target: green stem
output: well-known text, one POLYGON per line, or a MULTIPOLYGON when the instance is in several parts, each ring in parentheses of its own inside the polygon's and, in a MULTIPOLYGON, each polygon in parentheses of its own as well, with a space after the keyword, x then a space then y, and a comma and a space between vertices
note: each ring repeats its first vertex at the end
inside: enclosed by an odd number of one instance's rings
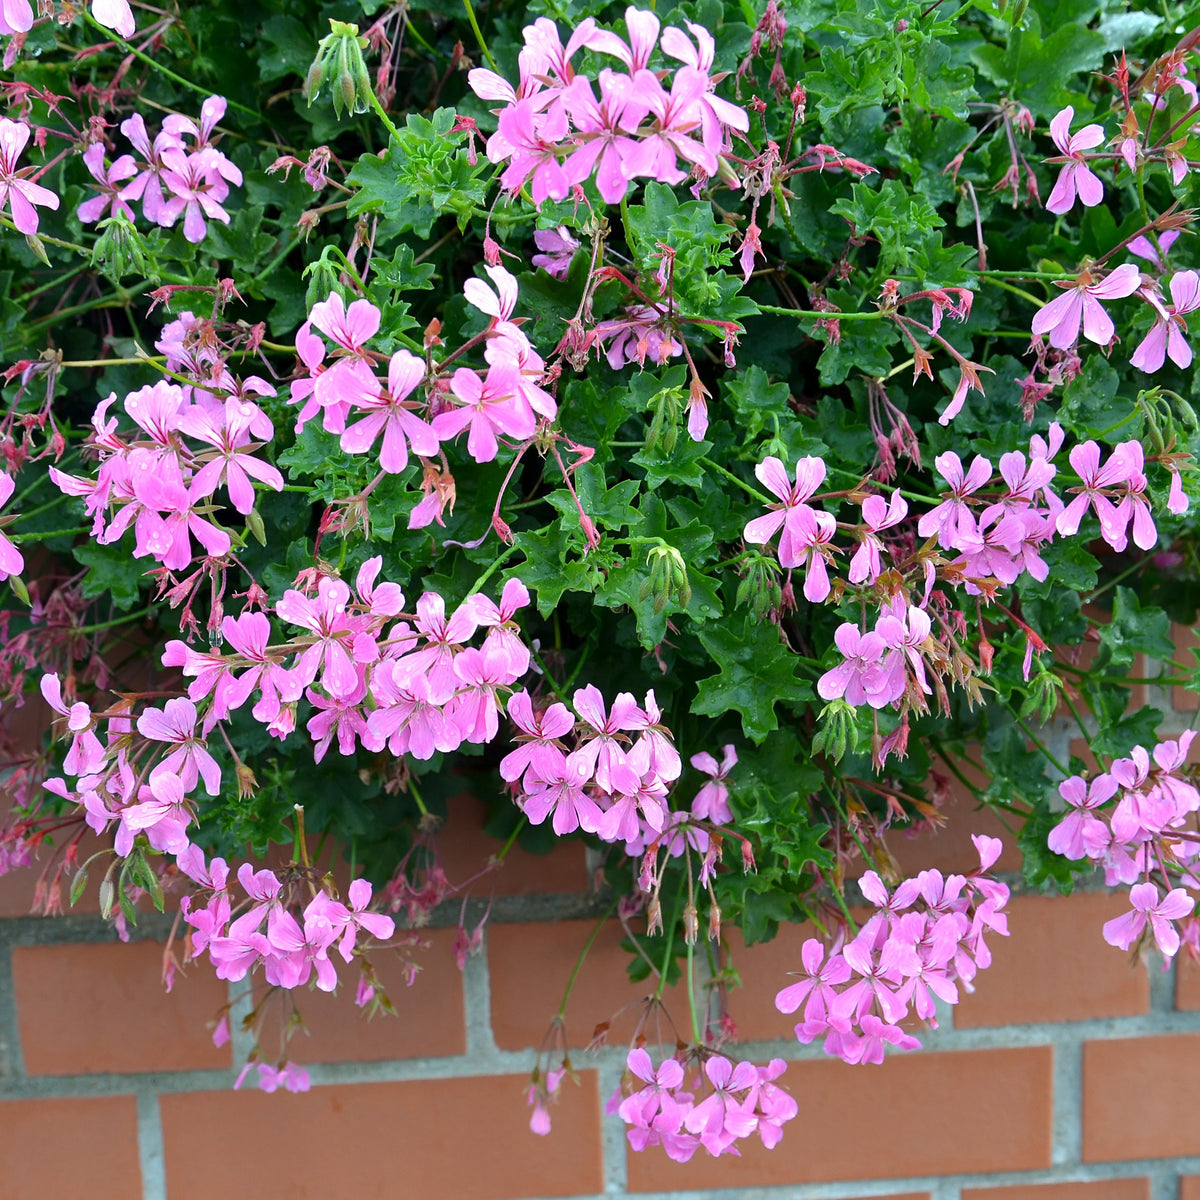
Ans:
MULTIPOLYGON (((87 248, 78 244, 53 237, 45 234, 38 233, 32 236, 37 237, 40 241, 78 252, 90 258, 91 251, 87 248)), ((12 222, 6 218, 0 218, 0 226, 15 232, 20 232, 12 222)))
POLYGON ((596 924, 584 945, 570 973, 557 1014, 557 1019, 561 1021, 565 1018, 566 1010, 579 973, 597 938, 616 908, 617 901, 614 897, 596 924))
POLYGON ((885 319, 886 315, 882 310, 853 312, 806 310, 783 307, 759 303, 758 307, 761 313, 790 316, 801 319, 842 320, 876 320, 885 319))
POLYGON ((751 496, 764 505, 770 505, 774 501, 725 468, 705 456, 701 456, 696 461, 711 468, 727 478, 751 496))
MULTIPOLYGON (((82 18, 106 39, 115 43, 144 63, 181 86, 207 98, 214 98, 217 94, 171 71, 115 33, 115 32, 100 25, 89 13, 80 12, 82 18)), ((235 108, 259 123, 263 115, 233 100, 226 98, 226 102, 230 108, 235 108)))
POLYGON ((391 138, 399 140, 400 136, 400 132, 385 111, 376 95, 373 87, 368 89, 371 104, 387 130, 391 138))
POLYGON ((1011 285, 1000 279, 991 278, 986 281, 998 287, 1022 298, 1040 308, 1044 306, 1045 302, 1025 290, 1011 285))
POLYGON ((686 939, 687 986, 690 1015, 694 1042, 696 1046, 700 1046, 702 1041, 700 1027, 699 1016, 696 1003, 694 973, 694 942, 686 939))
POLYGON ((47 540, 62 536, 73 536, 89 532, 92 526, 84 526, 74 528, 28 533, 22 533, 15 535, 20 544, 33 541, 47 540))
POLYGON ((1069 776, 1070 772, 1048 748, 1045 744, 1038 739, 1023 719, 1015 718, 1016 723, 1040 752, 1065 776, 1069 776))
POLYGON ((476 594, 488 580, 518 549, 515 545, 506 548, 487 568, 479 577, 468 592, 468 596, 476 594))
POLYGON ((99 632, 141 619, 155 612, 158 608, 157 604, 152 604, 138 612, 87 626, 72 629, 71 633, 77 635, 89 634, 99 632))
POLYGON ((524 813, 522 813, 512 832, 501 849, 495 857, 498 862, 502 862, 515 843, 521 832, 528 825, 528 819, 524 813))
POLYGON ((671 922, 666 932, 666 947, 659 974, 659 979, 654 995, 656 1000, 660 1000, 665 989, 671 960, 673 953, 676 927, 682 914, 682 903, 686 878, 681 872, 680 883, 671 922))
POLYGON ((463 0, 464 6, 469 22, 484 56, 492 70, 499 74, 497 65, 488 48, 479 25, 471 0, 463 0))
POLYGON ((428 816, 428 811, 423 801, 416 783, 415 777, 410 775, 408 782, 408 790, 421 813, 422 817, 428 816))

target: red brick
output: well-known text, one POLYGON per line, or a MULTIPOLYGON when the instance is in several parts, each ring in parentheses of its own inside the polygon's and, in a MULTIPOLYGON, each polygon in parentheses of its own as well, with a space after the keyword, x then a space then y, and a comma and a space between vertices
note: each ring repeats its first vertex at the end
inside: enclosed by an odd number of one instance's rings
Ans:
MULTIPOLYGON (((971 839, 972 835, 985 835, 1001 839, 1004 848, 993 870, 1000 871, 1016 871, 1021 869, 1022 858, 1016 846, 1015 833, 1008 829, 993 809, 980 808, 974 797, 952 774, 944 762, 934 756, 931 769, 950 779, 949 789, 951 798, 939 811, 945 825, 936 829, 923 828, 905 833, 899 825, 888 838, 888 848, 905 876, 912 876, 925 869, 964 873, 979 866, 978 853, 971 839)), ((957 760, 955 764, 973 785, 981 786, 986 782, 969 762, 957 760)), ((1019 832, 1019 823, 1007 818, 1014 831, 1019 832)))
POLYGON ((599 1193, 604 1187, 600 1145, 600 1107, 595 1072, 582 1072, 580 1087, 564 1081, 561 1100, 553 1110, 553 1135, 542 1139, 530 1132, 524 1096, 528 1076, 508 1076, 320 1087, 301 1095, 225 1091, 167 1095, 160 1098, 168 1191, 172 1200, 211 1200, 215 1196, 254 1196, 312 1200, 351 1196, 356 1200, 394 1200, 396 1196, 444 1197, 448 1200, 486 1200, 599 1193))
POLYGON ((797 980, 789 973, 801 971, 801 948, 807 937, 818 936, 814 926, 798 926, 782 926, 777 936, 768 942, 746 947, 738 929, 727 929, 724 934, 728 963, 738 974, 742 986, 728 990, 728 1007, 736 1028, 737 1039, 745 1041, 761 1041, 791 1038, 800 1015, 783 1015, 775 1008, 774 999, 778 992, 797 980))
POLYGON ((1180 1178, 1179 1200, 1200 1200, 1200 1176, 1189 1176, 1180 1178))
POLYGON ((302 1063, 356 1061, 361 1062, 420 1057, 447 1057, 466 1051, 462 978, 452 952, 456 930, 424 930, 416 935, 425 945, 404 950, 421 969, 409 987, 404 958, 391 951, 373 951, 370 961, 397 1011, 396 1017, 380 1014, 370 1020, 355 1004, 357 970, 337 962, 342 981, 336 994, 301 988, 297 994, 276 991, 266 1009, 260 1037, 265 1048, 278 1045, 280 1015, 295 1010, 303 1020, 303 1027, 292 1036, 289 1054, 302 1063))
POLYGON ((229 1067, 231 1060, 229 1047, 214 1048, 208 1025, 227 1001, 226 985, 216 979, 207 963, 196 963, 185 977, 178 974, 172 993, 165 995, 161 981, 163 946, 152 942, 16 947, 13 952, 13 969, 21 1042, 27 1072, 33 1075, 145 1072, 229 1067))
MULTIPOLYGON (((538 855, 527 852, 515 843, 497 868, 486 873, 471 886, 471 894, 477 896, 575 893, 587 890, 589 885, 584 844, 579 841, 559 841, 548 855, 538 855)), ((461 884, 485 871, 491 858, 503 848, 502 842, 488 836, 484 830, 487 806, 469 795, 462 795, 448 802, 448 821, 438 836, 437 849, 447 876, 453 884, 461 884)))
POLYGON ((1195 961, 1187 954, 1181 954, 1176 957, 1176 978, 1175 1005, 1177 1009, 1188 1011, 1200 1009, 1200 962, 1195 961))
POLYGON ((1087 1042, 1083 1050, 1083 1160, 1096 1162, 1200 1154, 1200 1131, 1188 1106, 1179 1102, 1178 1092, 1170 1082, 1189 1078, 1200 1071, 1200 1033, 1087 1042))
POLYGON ((1150 1181, 1144 1177, 1087 1182, 983 1188, 962 1190, 962 1200, 1150 1200, 1150 1181))
POLYGON ((994 963, 976 977, 974 994, 964 994, 954 1012, 954 1024, 957 1028, 1067 1021, 1137 1015, 1149 1012, 1149 983, 1146 968, 1105 943, 1100 935, 1103 923, 1128 909, 1127 897, 1097 893, 1078 893, 1069 897, 1015 896, 1007 906, 1010 937, 989 936, 987 940, 994 963))
POLYGON ((130 1200, 143 1194, 138 1150, 136 1100, 129 1095, 103 1098, 31 1099, 0 1101, 0 1200, 28 1200, 32 1197, 59 1198, 87 1196, 87 1200, 130 1200))
MULTIPOLYGON (((490 925, 487 932, 493 1033, 499 1048, 513 1050, 539 1047, 558 1008, 571 972, 596 925, 592 920, 573 920, 551 923, 490 925)), ((630 1040, 641 1009, 639 1003, 656 989, 654 977, 635 984, 629 981, 627 969, 631 957, 619 945, 624 935, 618 921, 608 922, 589 951, 575 983, 566 1014, 566 1027, 572 1048, 588 1045, 597 1024, 614 1019, 612 1042, 630 1040)), ((685 988, 678 983, 665 992, 666 1009, 679 1031, 691 1028, 685 988)), ((666 952, 662 937, 654 939, 650 957, 666 952)))
POLYGON ((660 1152, 628 1155, 630 1192, 770 1186, 852 1179, 925 1176, 1044 1168, 1051 1164, 1051 1047, 917 1054, 889 1057, 881 1067, 852 1067, 833 1059, 792 1063, 782 1081, 800 1102, 800 1115, 785 1128, 782 1143, 768 1152, 756 1141, 738 1158, 698 1156, 686 1165, 674 1164, 660 1152))

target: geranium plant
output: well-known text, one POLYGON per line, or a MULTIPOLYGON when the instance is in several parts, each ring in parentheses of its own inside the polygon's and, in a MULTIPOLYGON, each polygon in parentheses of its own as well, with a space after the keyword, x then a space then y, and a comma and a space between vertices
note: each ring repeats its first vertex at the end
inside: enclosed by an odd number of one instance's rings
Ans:
MULTIPOLYGON (((536 850, 581 837, 597 850, 637 977, 652 980, 613 1109, 635 1148, 720 1155, 752 1135, 772 1147, 796 1112, 781 1062, 736 1061, 725 927, 754 943, 802 921, 814 928, 775 1003, 799 1037, 854 1065, 920 1046, 909 1017, 932 1024, 989 963, 988 936, 1007 934, 997 838, 976 836, 977 860, 901 879, 887 839, 940 824, 953 786, 1017 831, 1028 886, 1064 889, 1099 865, 1132 909, 1097 932, 1115 946, 1200 950, 1190 732, 1165 731, 1163 712, 1129 705, 1133 685, 1196 686, 1195 667, 1176 659, 1169 621, 1193 622, 1199 569, 1189 499, 1197 440, 1187 315, 1200 305, 1200 253, 1191 245, 1195 44, 1182 7, 1140 14, 1108 0, 1034 3, 684 3, 651 11, 583 0, 488 5, 215 3, 176 8, 6 0, 0 159, 0 328, 4 349, 0 679, 8 708, 40 691, 56 726, 40 751, 11 756, 0 865, 38 865, 37 908, 53 913, 98 877, 101 911, 126 931, 144 902, 177 909, 177 954, 301 1004, 305 988, 355 987, 360 1006, 391 1008, 371 961, 398 952, 419 966, 417 928, 436 904, 472 885, 445 878, 436 851, 447 799, 467 787, 490 804, 492 832, 536 850), (682 972, 690 1005, 661 1045, 663 989, 682 972), (329 837, 351 867, 344 880, 316 865, 329 837), (1064 750, 1063 719, 1088 741, 1087 763, 1064 750)), ((560 1013, 528 1089, 537 1133, 566 1074, 560 1013)), ((306 1088, 302 1065, 255 1050, 260 1086, 306 1088)))

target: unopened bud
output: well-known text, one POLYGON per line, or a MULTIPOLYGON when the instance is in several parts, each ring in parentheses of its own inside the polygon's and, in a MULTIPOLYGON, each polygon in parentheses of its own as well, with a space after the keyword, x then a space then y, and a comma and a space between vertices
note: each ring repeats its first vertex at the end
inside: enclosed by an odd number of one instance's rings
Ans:
POLYGON ((689 945, 693 945, 697 941, 698 931, 698 912, 694 902, 690 902, 685 906, 682 916, 685 942, 689 945))
POLYGON ((741 851, 743 870, 747 873, 757 873, 757 867, 752 847, 748 840, 743 838, 741 842, 741 851))
POLYGON ((721 928, 722 912, 719 906, 715 902, 710 906, 708 926, 708 938, 712 941, 719 941, 721 934, 721 928))
POLYGON ((647 906, 647 935, 652 935, 663 930, 661 905, 660 898, 656 895, 651 898, 647 906))
POLYGON ((238 762, 235 771, 239 799, 246 799, 252 797, 257 793, 258 785, 253 771, 243 762, 238 762))
POLYGON ((362 54, 368 45, 368 38, 359 35, 357 25, 330 19, 331 32, 319 44, 316 57, 307 72, 304 90, 307 102, 310 106, 325 85, 329 85, 335 114, 340 118, 344 110, 354 114, 366 112, 374 99, 370 76, 362 54))

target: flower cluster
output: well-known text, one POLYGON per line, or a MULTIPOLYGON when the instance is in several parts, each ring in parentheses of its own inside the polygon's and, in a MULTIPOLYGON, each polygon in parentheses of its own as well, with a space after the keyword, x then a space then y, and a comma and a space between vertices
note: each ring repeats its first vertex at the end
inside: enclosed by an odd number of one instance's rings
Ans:
MULTIPOLYGON (((1190 916, 1196 903, 1187 890, 1200 890, 1197 862, 1200 852, 1193 815, 1200 810, 1200 791, 1182 775, 1196 732, 1188 730, 1177 739, 1160 742, 1151 753, 1137 745, 1128 757, 1113 761, 1108 770, 1089 779, 1075 775, 1061 783, 1058 790, 1069 811, 1048 836, 1049 849, 1072 860, 1090 859, 1103 867, 1108 886, 1130 885, 1131 912, 1105 923, 1103 936, 1111 945, 1127 950, 1140 940, 1148 924, 1160 952, 1172 958, 1182 942, 1176 923, 1190 916)), ((1193 950, 1200 950, 1200 925, 1193 919, 1184 925, 1184 935, 1193 950)))
POLYGON ((200 243, 207 232, 206 218, 229 224, 230 217, 221 204, 228 197, 230 184, 241 186, 243 173, 217 146, 216 129, 226 110, 225 98, 214 96, 203 101, 199 123, 179 114, 169 114, 152 142, 141 114, 135 114, 122 122, 120 128, 140 157, 124 154, 106 166, 103 142, 92 143, 82 156, 99 194, 79 205, 78 216, 85 223, 93 223, 108 215, 135 219, 129 201, 138 201, 147 220, 164 227, 173 227, 182 215, 184 235, 190 243, 200 243))
POLYGON ((629 1144, 636 1151, 660 1145, 672 1160, 685 1163, 702 1147, 712 1156, 738 1152, 736 1143, 757 1133, 766 1148, 775 1147, 782 1137, 782 1126, 798 1114, 797 1101, 776 1082, 787 1069, 781 1058, 761 1067, 744 1060, 736 1063, 718 1053, 700 1052, 700 1063, 690 1063, 677 1057, 666 1057, 657 1068, 646 1049, 639 1047, 629 1051, 621 1087, 608 1103, 608 1112, 616 1111, 626 1125, 629 1144))
POLYGON ((481 99, 501 102, 498 131, 488 139, 487 154, 492 163, 509 163, 500 182, 513 193, 530 181, 534 203, 566 199, 572 188, 595 176, 597 188, 607 204, 619 203, 635 178, 648 178, 671 184, 682 182, 691 170, 710 177, 717 173, 720 156, 730 148, 732 132, 746 133, 750 125, 746 111, 714 94, 720 76, 711 75, 716 45, 707 28, 688 22, 690 37, 675 26, 660 31, 660 21, 653 13, 631 7, 626 10, 627 42, 586 18, 578 24, 564 48, 554 22, 542 17, 525 29, 517 87, 493 72, 478 67, 470 72, 469 84, 481 99), (605 66, 594 80, 575 71, 570 60, 585 48, 620 61, 624 71, 605 66), (656 48, 681 64, 672 73, 649 69, 656 48))
POLYGON ((779 991, 775 1004, 781 1013, 792 1014, 803 1005, 803 1018, 795 1027, 796 1037, 804 1045, 824 1036, 824 1052, 850 1063, 882 1063, 887 1044, 906 1050, 919 1048, 920 1041, 901 1027, 911 1013, 936 1029, 936 999, 953 1005, 959 1001, 959 987, 971 992, 976 973, 992 963, 984 935, 989 931, 1007 936, 1007 919, 1003 910, 1009 898, 1009 887, 986 874, 1003 849, 998 839, 974 836, 981 867, 965 877, 928 870, 900 883, 891 894, 874 870, 865 873, 858 884, 864 896, 877 910, 850 941, 840 939, 827 951, 820 939, 807 939, 802 948, 803 979, 779 991))
POLYGON ((599 690, 590 685, 575 691, 572 702, 579 721, 564 704, 558 702, 535 714, 528 692, 519 692, 509 700, 508 715, 519 730, 519 745, 500 762, 500 775, 518 789, 518 803, 531 823, 540 824, 551 816, 553 828, 560 836, 580 828, 607 841, 640 847, 662 834, 670 816, 666 797, 682 770, 682 761, 665 726, 652 690, 641 707, 630 693, 620 693, 608 709, 599 690))
MULTIPOLYGON (((517 280, 500 265, 485 267, 494 287, 472 278, 463 286, 466 300, 490 319, 482 336, 486 369, 461 366, 443 375, 404 348, 386 357, 368 347, 380 328, 381 311, 364 298, 347 304, 337 292, 315 306, 296 337, 297 352, 309 375, 291 383, 291 402, 301 404, 296 431, 319 413, 326 431, 339 435, 341 448, 349 453, 366 453, 380 442, 379 461, 384 472, 398 473, 408 465, 410 450, 422 458, 437 454, 440 445, 467 431, 467 451, 476 462, 487 463, 497 456, 501 436, 523 441, 533 436, 539 416, 551 421, 558 412, 554 398, 539 385, 546 366, 520 327, 511 320, 517 301, 517 280), (332 361, 326 363, 326 347, 313 326, 333 342, 332 361), (386 382, 375 375, 379 363, 386 363, 386 382)), ((410 529, 429 523, 437 510, 422 503, 410 517, 410 529)))
MULTIPOLYGON (((128 441, 118 430, 118 418, 108 414, 116 399, 115 393, 100 403, 92 418, 92 442, 101 460, 96 479, 79 478, 50 467, 50 476, 64 493, 84 497, 86 512, 93 518, 92 535, 100 544, 116 543, 131 526, 135 533, 134 557, 151 557, 172 572, 186 569, 193 561, 192 537, 210 558, 221 558, 231 551, 231 535, 215 521, 212 496, 223 487, 232 506, 244 516, 254 512, 255 481, 278 492, 284 485, 278 469, 255 454, 275 435, 272 421, 249 394, 272 395, 276 389, 256 376, 240 382, 222 368, 205 388, 161 382, 141 388, 125 397, 122 406, 141 434, 128 441)), ((181 339, 191 314, 186 314, 167 331, 159 347, 177 367, 184 365, 170 353, 174 336, 181 339)))

